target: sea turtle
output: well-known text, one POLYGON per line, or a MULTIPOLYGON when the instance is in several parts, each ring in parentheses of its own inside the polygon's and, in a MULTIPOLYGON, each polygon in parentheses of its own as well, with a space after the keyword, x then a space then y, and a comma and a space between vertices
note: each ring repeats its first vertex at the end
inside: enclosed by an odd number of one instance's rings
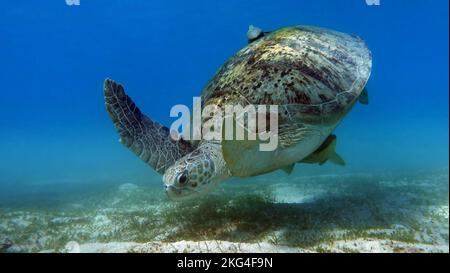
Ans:
POLYGON ((212 104, 223 108, 225 104, 256 105, 278 105, 278 148, 273 151, 259 151, 254 143, 247 141, 209 141, 203 140, 198 143, 181 139, 175 140, 170 137, 169 129, 145 116, 126 93, 121 85, 109 79, 104 80, 104 93, 107 110, 120 136, 120 141, 159 173, 163 175, 165 190, 170 198, 176 200, 190 198, 209 192, 221 182, 232 176, 245 177, 253 176, 281 169, 290 173, 295 163, 315 163, 322 164, 329 160, 340 165, 346 164, 335 152, 336 138, 332 133, 336 126, 349 111, 360 96, 363 103, 368 103, 367 92, 363 91, 370 75, 372 62, 370 51, 362 39, 356 36, 311 26, 293 26, 266 33, 252 26, 249 30, 248 37, 249 44, 234 55, 219 69, 203 90, 202 95, 203 107, 212 104))

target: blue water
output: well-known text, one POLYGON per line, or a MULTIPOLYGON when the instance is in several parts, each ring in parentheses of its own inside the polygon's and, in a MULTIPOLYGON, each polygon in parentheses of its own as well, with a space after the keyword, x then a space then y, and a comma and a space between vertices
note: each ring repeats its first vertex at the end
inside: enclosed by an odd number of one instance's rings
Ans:
POLYGON ((401 170, 440 169, 448 167, 449 132, 448 1, 426 0, 403 1, 399 0, 381 0, 381 6, 367 6, 364 0, 340 1, 323 0, 307 1, 249 1, 158 1, 81 0, 81 6, 67 6, 64 0, 42 1, 9 0, 0 4, 0 72, 0 183, 18 186, 31 184, 94 180, 129 179, 162 183, 157 179, 149 179, 157 174, 116 141, 118 137, 105 111, 102 93, 102 81, 108 77, 123 83, 128 92, 147 115, 167 125, 174 121, 169 116, 169 109, 176 104, 191 105, 192 97, 198 95, 206 83, 224 61, 247 43, 245 34, 250 23, 267 30, 298 24, 316 25, 355 34, 365 39, 373 54, 373 72, 368 84, 370 106, 357 105, 336 130, 339 152, 348 164, 344 169, 331 166, 296 166, 295 176, 310 173, 383 172, 401 170))

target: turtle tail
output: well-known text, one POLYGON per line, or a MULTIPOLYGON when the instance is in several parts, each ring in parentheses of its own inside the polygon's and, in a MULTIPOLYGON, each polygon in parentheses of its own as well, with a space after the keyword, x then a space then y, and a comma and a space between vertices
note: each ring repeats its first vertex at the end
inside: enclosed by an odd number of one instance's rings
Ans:
POLYGON ((169 129, 153 121, 142 113, 132 100, 125 92, 123 86, 109 79, 104 80, 104 96, 106 109, 120 136, 120 142, 130 149, 142 160, 154 169, 161 174, 178 159, 191 152, 194 149, 190 143, 181 139, 177 141, 171 138, 169 129))

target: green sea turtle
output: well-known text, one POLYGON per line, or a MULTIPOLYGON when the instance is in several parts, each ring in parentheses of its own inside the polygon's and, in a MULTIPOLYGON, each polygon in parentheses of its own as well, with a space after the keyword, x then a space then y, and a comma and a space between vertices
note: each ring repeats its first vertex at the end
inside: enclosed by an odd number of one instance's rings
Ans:
POLYGON ((336 137, 331 133, 360 97, 363 103, 368 102, 367 92, 363 91, 370 75, 372 62, 370 50, 359 37, 308 25, 283 28, 272 32, 263 32, 256 28, 250 29, 248 35, 249 44, 238 52, 223 65, 205 87, 202 93, 203 107, 210 104, 223 108, 225 104, 242 105, 278 105, 278 148, 272 152, 259 151, 255 141, 209 141, 203 140, 197 143, 181 139, 177 141, 171 138, 169 129, 146 117, 125 93, 122 86, 109 79, 105 80, 104 93, 107 110, 119 134, 122 143, 163 176, 165 190, 170 198, 178 200, 197 196, 209 192, 221 182, 232 176, 247 177, 262 174, 281 169, 290 173, 295 163, 312 163, 323 164, 328 160, 341 165, 346 163, 335 153, 336 137))

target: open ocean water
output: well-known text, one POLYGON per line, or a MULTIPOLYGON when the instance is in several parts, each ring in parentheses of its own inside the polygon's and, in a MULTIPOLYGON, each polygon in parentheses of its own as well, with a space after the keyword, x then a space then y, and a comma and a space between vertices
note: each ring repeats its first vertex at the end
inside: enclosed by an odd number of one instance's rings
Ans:
POLYGON ((380 5, 368 6, 365 0, 269 1, 246 0, 208 1, 81 0, 79 5, 68 5, 65 0, 43 1, 2 1, 0 8, 0 196, 0 252, 199 252, 269 252, 449 252, 449 29, 448 0, 380 0, 380 5), (172 202, 164 194, 161 176, 118 142, 118 136, 105 110, 102 87, 104 79, 109 77, 122 83, 143 112, 153 119, 168 126, 175 120, 168 115, 174 104, 192 105, 192 96, 198 96, 208 81, 226 60, 247 44, 246 32, 250 23, 267 31, 293 25, 314 25, 360 36, 372 51, 373 59, 372 73, 368 83, 369 106, 357 104, 334 131, 338 138, 337 150, 347 163, 345 168, 326 163, 322 166, 297 164, 291 175, 280 171, 248 179, 230 179, 204 198, 183 202, 172 202))

